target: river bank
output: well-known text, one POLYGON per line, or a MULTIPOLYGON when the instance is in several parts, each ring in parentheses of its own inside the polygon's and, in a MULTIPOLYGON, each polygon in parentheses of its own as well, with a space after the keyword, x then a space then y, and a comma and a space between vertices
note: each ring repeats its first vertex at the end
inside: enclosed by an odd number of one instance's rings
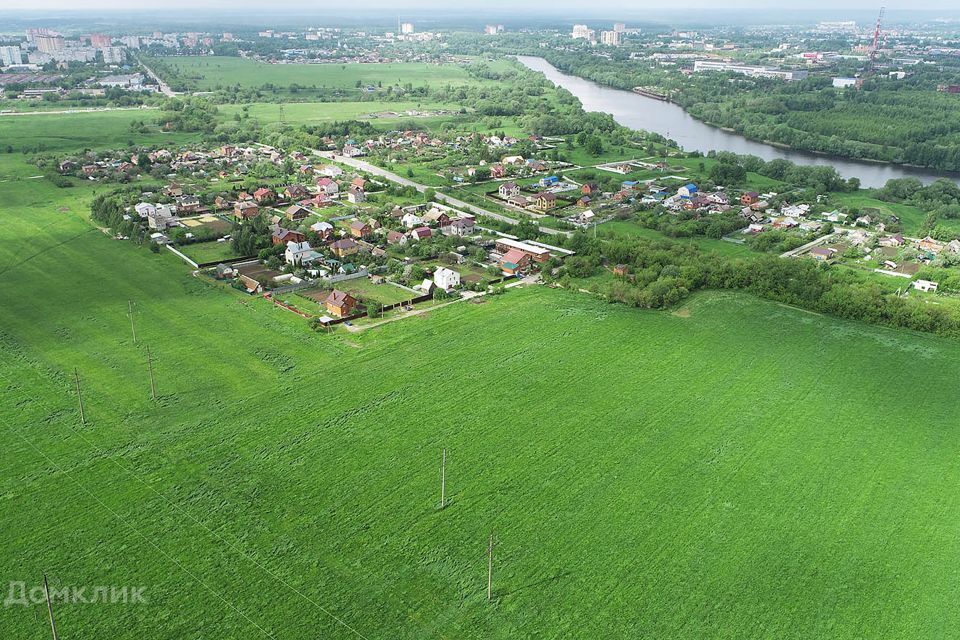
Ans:
POLYGON ((548 80, 569 91, 579 99, 587 111, 597 111, 611 114, 619 124, 634 129, 655 132, 674 141, 687 151, 727 151, 740 154, 757 156, 765 160, 785 159, 800 165, 834 167, 843 178, 857 177, 865 188, 881 188, 891 179, 913 177, 927 184, 942 177, 960 182, 960 175, 921 168, 882 162, 848 159, 749 139, 737 133, 708 124, 695 118, 675 102, 661 100, 632 91, 610 88, 589 80, 561 72, 543 58, 532 56, 517 56, 518 61, 529 69, 543 73, 548 80))

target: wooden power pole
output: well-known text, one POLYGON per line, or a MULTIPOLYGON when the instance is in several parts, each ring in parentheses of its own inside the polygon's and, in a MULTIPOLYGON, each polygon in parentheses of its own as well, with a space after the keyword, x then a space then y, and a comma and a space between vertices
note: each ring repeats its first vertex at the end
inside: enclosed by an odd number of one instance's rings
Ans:
POLYGON ((78 371, 75 367, 75 383, 82 426, 86 427, 84 407, 83 403, 79 376, 78 371))
POLYGON ((148 367, 150 378, 152 400, 156 401, 157 395, 155 379, 154 373, 152 365, 152 357, 151 352, 149 346, 147 348, 148 367))
POLYGON ((49 589, 46 574, 44 574, 43 581, 44 590, 48 612, 49 619, 51 627, 52 635, 53 640, 58 640, 58 636, 49 593, 49 589))
POLYGON ((439 508, 444 509, 446 505, 445 492, 445 472, 446 454, 446 450, 445 448, 442 449, 441 470, 441 498, 439 508))
POLYGON ((138 343, 137 342, 133 309, 132 300, 128 300, 128 312, 130 319, 132 335, 134 344, 138 343))
POLYGON ((487 600, 492 602, 492 587, 493 565, 494 534, 491 531, 488 544, 488 570, 487 593, 487 600))

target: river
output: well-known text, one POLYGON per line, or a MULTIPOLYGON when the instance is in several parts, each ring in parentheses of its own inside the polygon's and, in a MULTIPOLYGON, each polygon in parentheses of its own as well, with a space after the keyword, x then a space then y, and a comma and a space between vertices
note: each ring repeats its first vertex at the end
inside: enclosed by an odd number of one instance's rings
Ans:
POLYGON ((688 151, 708 152, 712 150, 754 155, 767 160, 782 158, 798 164, 832 166, 845 178, 858 177, 863 187, 881 187, 891 178, 915 177, 927 183, 943 176, 957 181, 958 175, 911 167, 853 160, 788 149, 748 139, 740 135, 704 123, 693 118, 680 106, 650 98, 628 91, 606 87, 591 81, 561 72, 543 58, 530 56, 517 56, 519 61, 532 70, 542 72, 551 82, 569 91, 580 99, 585 110, 611 114, 618 123, 631 129, 655 132, 675 141, 688 151))

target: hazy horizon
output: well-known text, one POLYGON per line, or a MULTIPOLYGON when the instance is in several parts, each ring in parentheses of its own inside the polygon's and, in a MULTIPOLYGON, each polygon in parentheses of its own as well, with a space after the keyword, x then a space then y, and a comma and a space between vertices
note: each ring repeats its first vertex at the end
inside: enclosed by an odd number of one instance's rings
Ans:
POLYGON ((960 13, 960 6, 953 0, 918 0, 913 2, 882 0, 845 0, 839 3, 822 0, 812 0, 799 8, 773 8, 763 0, 728 0, 721 5, 705 0, 689 0, 664 7, 663 3, 646 0, 603 0, 586 5, 572 0, 532 0, 519 5, 513 0, 487 0, 481 12, 475 8, 453 7, 443 0, 409 0, 399 3, 386 0, 358 0, 347 7, 320 6, 303 0, 274 0, 267 8, 263 3, 250 0, 143 0, 133 9, 115 0, 86 0, 79 2, 64 0, 7 0, 0 11, 33 13, 46 11, 65 12, 72 14, 91 12, 119 12, 132 13, 161 10, 187 11, 197 13, 228 10, 234 13, 254 14, 282 12, 293 12, 305 14, 350 14, 359 11, 373 11, 386 14, 393 13, 437 11, 454 14, 538 15, 542 18, 561 18, 556 14, 572 15, 617 15, 632 16, 681 14, 687 11, 720 12, 757 11, 766 14, 791 14, 824 12, 833 15, 844 12, 877 12, 884 3, 888 13, 942 12, 953 15, 960 13))

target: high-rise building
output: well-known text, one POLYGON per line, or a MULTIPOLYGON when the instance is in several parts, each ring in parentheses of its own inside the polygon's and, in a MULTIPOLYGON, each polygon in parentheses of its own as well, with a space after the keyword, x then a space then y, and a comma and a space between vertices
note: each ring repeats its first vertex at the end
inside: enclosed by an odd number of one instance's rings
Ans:
POLYGON ((586 25, 578 24, 573 26, 572 34, 571 35, 573 39, 586 39, 591 41, 595 40, 595 31, 586 25))
POLYGON ((0 66, 5 66, 18 65, 22 64, 22 51, 19 46, 0 46, 0 66))
POLYGON ((115 47, 111 46, 109 47, 105 47, 101 49, 103 55, 104 63, 109 64, 123 64, 125 61, 125 50, 121 47, 115 47))
POLYGON ((615 31, 603 31, 601 34, 601 44, 612 46, 620 46, 622 42, 622 33, 615 31))
POLYGON ((35 44, 37 36, 55 36, 60 34, 50 29, 46 28, 35 28, 33 29, 28 29, 26 33, 27 43, 35 44))
POLYGON ((112 44, 112 38, 109 36, 101 34, 92 34, 90 37, 90 43, 92 47, 97 48, 101 48, 110 47, 112 44))
POLYGON ((65 48, 65 41, 63 37, 59 35, 37 35, 33 38, 39 51, 45 53, 54 53, 65 48))
POLYGON ((413 23, 405 22, 400 25, 400 33, 406 35, 412 34, 416 31, 413 23))
POLYGON ((120 40, 123 45, 128 48, 135 49, 140 49, 141 44, 139 36, 123 36, 120 40))
POLYGON ((613 26, 613 31, 618 33, 622 33, 626 31, 626 27, 625 23, 615 23, 613 26))

